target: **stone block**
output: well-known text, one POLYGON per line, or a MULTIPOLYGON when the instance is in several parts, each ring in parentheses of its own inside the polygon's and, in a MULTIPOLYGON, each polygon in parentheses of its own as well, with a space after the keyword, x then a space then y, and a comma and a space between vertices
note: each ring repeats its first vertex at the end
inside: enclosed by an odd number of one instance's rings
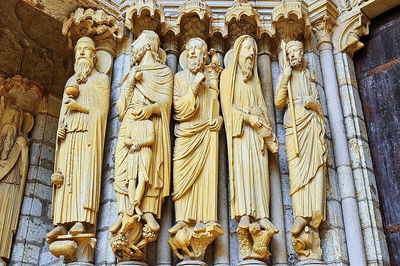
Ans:
POLYGON ((19 241, 24 242, 26 239, 27 232, 29 223, 30 217, 25 215, 20 215, 18 225, 16 236, 16 240, 19 241))
POLYGON ((34 140, 32 140, 30 145, 29 148, 29 163, 31 167, 33 166, 37 166, 39 163, 41 150, 42 146, 42 143, 38 141, 34 140))
POLYGON ((375 238, 373 230, 371 227, 368 227, 364 228, 363 226, 362 233, 363 231, 363 236, 364 244, 366 255, 367 261, 375 260, 377 257, 377 251, 375 243, 375 238))
POLYGON ((337 228, 332 228, 334 229, 322 230, 320 232, 321 242, 321 246, 323 253, 323 260, 327 263, 335 263, 340 262, 345 263, 348 261, 347 254, 347 248, 345 240, 345 233, 343 229, 337 228))
POLYGON ((368 189, 368 185, 365 182, 364 175, 364 171, 362 168, 358 168, 358 169, 353 170, 353 178, 355 186, 356 194, 358 200, 363 200, 368 199, 366 189, 368 189))
POLYGON ((358 203, 359 215, 360 219, 362 228, 372 227, 373 225, 371 219, 371 213, 372 201, 371 203, 368 199, 358 200, 358 203))
POLYGON ((37 113, 35 117, 35 123, 33 129, 31 133, 31 139, 36 140, 42 140, 45 133, 46 126, 46 122, 47 114, 43 113, 37 113))
POLYGON ((42 184, 46 185, 47 186, 52 186, 51 181, 51 176, 53 173, 53 167, 49 168, 44 168, 40 166, 41 167, 38 167, 37 175, 35 179, 37 181, 42 184))
POLYGON ((99 231, 108 230, 108 227, 113 223, 114 223, 118 216, 116 202, 108 202, 106 203, 101 205, 100 207, 100 211, 98 221, 98 229, 99 231))
POLYGON ((104 149, 103 166, 103 171, 107 171, 106 170, 111 168, 114 167, 115 161, 115 156, 117 141, 117 137, 114 137, 106 141, 104 149))
POLYGON ((29 263, 36 265, 38 266, 41 247, 42 246, 38 245, 30 244, 26 243, 25 246, 22 259, 23 264, 21 265, 25 265, 29 263))
POLYGON ((326 221, 321 225, 321 229, 326 228, 332 229, 335 228, 342 228, 344 227, 343 223, 343 219, 342 215, 341 206, 340 202, 336 200, 330 200, 328 201, 327 202, 327 214, 326 221))
POLYGON ((109 240, 110 240, 110 233, 107 229, 103 231, 97 233, 97 244, 95 249, 95 253, 94 260, 95 265, 109 265, 113 263, 116 263, 116 260, 111 248, 109 240))
POLYGON ((55 148, 54 147, 43 144, 42 145, 42 149, 41 149, 39 166, 53 171, 54 165, 55 148))
POLYGON ((339 87, 339 90, 341 102, 342 107, 343 117, 349 117, 353 115, 352 108, 351 99, 349 93, 349 86, 347 85, 343 85, 339 87))
POLYGON ((35 184, 34 197, 44 200, 45 200, 50 202, 52 199, 52 187, 43 185, 44 184, 37 183, 35 184))
POLYGON ((327 181, 328 179, 327 186, 328 186, 327 193, 327 199, 330 200, 335 200, 340 201, 340 197, 339 184, 337 174, 335 170, 331 168, 328 168, 328 176, 327 181))
POLYGON ((11 261, 18 262, 18 264, 16 263, 10 263, 10 265, 21 265, 21 261, 23 260, 24 251, 25 245, 24 247, 24 242, 15 242, 12 247, 11 257, 11 261))
POLYGON ((36 216, 38 217, 41 216, 42 212, 42 204, 39 199, 35 198, 33 198, 25 197, 23 201, 22 207, 21 210, 21 214, 25 215, 36 216))
MULTIPOLYGON (((114 179, 112 178, 113 179, 103 178, 106 176, 103 174, 102 188, 101 197, 101 204, 103 204, 110 201, 115 201, 116 199, 116 193, 114 189, 114 185, 113 183, 114 179)), ((106 172, 110 172, 112 170, 110 169, 106 172)), ((114 172, 113 170, 112 172, 114 172)))
MULTIPOLYGON (((45 239, 46 239, 46 235, 52 228, 52 224, 48 223, 47 223, 42 219, 34 217, 31 217, 30 221, 29 221, 26 239, 26 241, 29 241, 29 243, 34 243, 40 246, 43 244, 45 239)), ((36 255, 39 256, 39 254, 36 255)))
POLYGON ((354 124, 354 120, 353 117, 349 116, 344 119, 345 126, 347 139, 349 140, 350 139, 357 137, 357 134, 356 129, 354 124))

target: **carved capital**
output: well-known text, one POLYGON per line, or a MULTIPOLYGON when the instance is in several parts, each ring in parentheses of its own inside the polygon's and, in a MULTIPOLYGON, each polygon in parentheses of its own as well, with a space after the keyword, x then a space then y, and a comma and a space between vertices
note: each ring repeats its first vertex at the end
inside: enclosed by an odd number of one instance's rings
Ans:
POLYGON ((139 0, 130 4, 126 13, 125 26, 126 27, 137 36, 144 30, 150 30, 154 31, 158 33, 164 32, 165 26, 165 16, 164 11, 162 7, 156 3, 156 0, 139 0))
POLYGON ((270 37, 268 36, 263 36, 261 39, 257 40, 258 49, 258 53, 259 55, 264 54, 271 56, 271 48, 272 42, 270 37))
POLYGON ((359 10, 356 14, 349 14, 345 16, 341 16, 337 23, 339 25, 334 32, 332 38, 334 45, 335 50, 347 53, 352 57, 354 53, 364 47, 364 44, 360 40, 361 37, 369 34, 369 28, 370 22, 368 18, 359 10))
POLYGON ((317 40, 317 47, 320 51, 323 48, 330 47, 331 50, 333 48, 333 44, 331 40, 332 34, 332 30, 335 25, 333 19, 332 21, 329 17, 325 17, 322 19, 313 25, 314 26, 313 30, 316 36, 317 40))
POLYGON ((284 2, 274 8, 272 14, 272 34, 278 38, 278 41, 283 40, 287 41, 296 39, 300 40, 304 38, 309 38, 311 30, 311 26, 308 13, 308 6, 305 2, 301 1, 302 2, 293 1, 295 2, 284 2))
POLYGON ((77 40, 81 37, 90 37, 95 41, 97 49, 104 50, 114 54, 116 46, 116 42, 122 40, 123 34, 123 23, 112 16, 108 15, 102 10, 98 10, 78 8, 76 11, 72 12, 69 18, 64 21, 62 30, 62 34, 68 36, 69 47, 73 48, 77 40))
POLYGON ((333 45, 331 39, 333 30, 336 25, 336 20, 339 13, 337 7, 336 3, 332 0, 320 0, 322 1, 317 1, 310 6, 310 20, 313 26, 313 30, 316 36, 317 40, 317 47, 318 49, 330 47, 331 50, 333 45))

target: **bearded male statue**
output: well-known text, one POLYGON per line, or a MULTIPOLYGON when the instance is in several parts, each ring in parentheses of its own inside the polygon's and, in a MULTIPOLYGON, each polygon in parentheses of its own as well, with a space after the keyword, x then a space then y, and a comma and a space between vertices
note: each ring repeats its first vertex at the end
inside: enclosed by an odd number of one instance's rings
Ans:
POLYGON ((221 100, 226 130, 228 148, 231 204, 231 217, 239 222, 237 231, 241 252, 241 259, 254 259, 265 260, 269 257, 268 244, 272 236, 279 231, 269 220, 269 207, 270 201, 268 155, 268 151, 277 152, 278 144, 267 114, 267 108, 263 96, 257 68, 257 46, 255 40, 250 35, 242 35, 235 42, 233 49, 228 52, 226 56, 227 67, 221 74, 221 100))
POLYGON ((170 149, 170 131, 169 127, 172 98, 173 77, 171 71, 165 64, 165 54, 160 47, 160 39, 156 33, 145 29, 138 38, 132 43, 131 62, 131 69, 124 80, 121 90, 121 94, 117 102, 117 107, 119 118, 122 122, 119 132, 116 150, 115 175, 114 188, 116 192, 119 217, 110 228, 112 234, 111 241, 112 249, 119 260, 144 260, 144 248, 148 243, 156 240, 160 227, 156 219, 160 219, 163 199, 169 195, 170 179, 170 164, 171 160, 170 149))
POLYGON ((3 259, 6 261, 10 258, 13 236, 16 232, 19 214, 24 193, 24 189, 29 165, 28 152, 28 140, 26 134, 28 130, 24 130, 23 122, 29 118, 31 121, 29 132, 33 125, 33 118, 30 114, 28 118, 18 107, 4 107, 3 97, 0 109, 1 124, 0 129, 0 220, 0 265, 5 265, 3 259))
POLYGON ((315 82, 309 69, 305 66, 303 43, 298 41, 291 41, 282 44, 282 50, 284 55, 283 72, 279 77, 277 93, 275 99, 275 106, 280 109, 287 107, 284 117, 284 126, 286 130, 286 149, 289 168, 290 186, 290 193, 292 197, 293 209, 295 220, 291 229, 293 246, 299 256, 300 260, 309 259, 320 260, 322 255, 318 227, 326 218, 326 183, 328 150, 325 138, 325 122, 315 82))
POLYGON ((95 69, 96 53, 94 41, 87 37, 82 37, 77 42, 75 49, 75 73, 67 82, 62 101, 58 127, 54 171, 56 172, 52 175, 53 193, 52 213, 55 227, 47 236, 50 243, 63 235, 78 236, 84 233, 95 234, 97 215, 99 208, 101 181, 101 174, 103 150, 110 96, 110 81, 107 75, 99 72, 95 69))
POLYGON ((202 260, 207 246, 217 237, 224 233, 217 221, 218 147, 218 134, 222 125, 222 118, 219 114, 218 87, 219 66, 215 64, 206 65, 208 55, 206 42, 199 38, 192 38, 188 42, 180 59, 181 66, 184 70, 176 74, 174 80, 174 86, 173 101, 176 121, 175 132, 176 137, 173 161, 174 166, 173 179, 176 224, 169 231, 171 235, 169 243, 174 252, 179 258, 183 259, 183 255, 179 253, 177 249, 182 249, 188 259, 202 260), (185 245, 178 244, 186 238, 185 245))

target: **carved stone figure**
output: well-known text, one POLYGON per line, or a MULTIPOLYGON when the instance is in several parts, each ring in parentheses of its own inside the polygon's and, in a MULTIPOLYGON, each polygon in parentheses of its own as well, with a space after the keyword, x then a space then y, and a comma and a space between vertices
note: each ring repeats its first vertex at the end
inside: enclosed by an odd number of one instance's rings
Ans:
POLYGON ((0 240, 0 265, 4 265, 10 259, 13 237, 17 230, 18 220, 22 203, 27 175, 29 167, 29 144, 28 133, 32 130, 34 123, 33 115, 36 110, 36 106, 42 98, 42 87, 36 82, 17 75, 6 79, 0 78, 0 240))
POLYGON ((268 151, 277 152, 278 148, 277 140, 267 116, 267 108, 263 96, 257 69, 257 46, 255 40, 250 35, 242 35, 235 42, 233 49, 228 52, 226 56, 227 67, 221 74, 221 94, 222 110, 224 115, 228 148, 230 185, 231 189, 231 217, 239 221, 238 234, 240 245, 241 259, 259 259, 264 260, 269 257, 268 245, 271 237, 279 231, 269 220, 269 207, 270 201, 268 155, 268 151))
POLYGON ((132 45, 131 60, 131 68, 122 85, 120 98, 117 103, 119 118, 122 122, 120 130, 116 149, 115 180, 114 186, 117 196, 117 203, 119 215, 118 220, 109 228, 112 233, 111 245, 115 254, 120 261, 144 260, 144 248, 148 243, 156 240, 160 227, 156 219, 160 218, 163 198, 169 195, 170 177, 170 131, 169 127, 172 98, 172 86, 173 78, 171 70, 165 64, 165 54, 160 47, 160 40, 157 34, 152 31, 145 30, 132 45))
POLYGON ((64 255, 66 261, 72 261, 87 262, 91 260, 92 248, 87 248, 89 244, 93 249, 95 241, 96 222, 100 199, 101 177, 102 158, 110 95, 110 81, 106 74, 98 72, 95 67, 96 50, 93 40, 87 37, 82 37, 77 42, 75 49, 75 73, 67 82, 62 102, 58 127, 54 171, 51 182, 54 183, 52 212, 55 228, 47 236, 50 245, 49 249, 55 255, 64 255))
POLYGON ((201 38, 192 38, 186 45, 186 50, 181 54, 180 63, 184 70, 175 75, 173 99, 175 113, 174 117, 176 121, 175 134, 176 138, 173 161, 174 165, 173 182, 174 188, 173 199, 175 203, 175 214, 177 223, 169 231, 172 235, 169 242, 172 249, 178 257, 183 258, 177 249, 185 251, 186 258, 194 260, 202 260, 207 247, 214 239, 223 234, 223 230, 217 222, 217 202, 218 166, 218 133, 222 125, 222 118, 219 113, 218 91, 218 78, 221 70, 219 65, 215 64, 205 65, 208 58, 207 45, 201 38))
POLYGON ((290 232, 292 233, 292 243, 301 260, 308 259, 320 260, 322 252, 319 244, 320 240, 318 229, 321 223, 326 217, 326 185, 327 163, 327 145, 325 139, 325 122, 322 109, 319 100, 319 95, 311 71, 306 68, 303 53, 303 44, 298 41, 290 41, 286 44, 282 42, 282 50, 284 54, 283 71, 278 82, 278 89, 275 99, 275 106, 280 109, 287 107, 284 117, 284 125, 286 129, 286 148, 289 167, 290 185, 290 193, 292 197, 293 209, 295 220, 290 232))

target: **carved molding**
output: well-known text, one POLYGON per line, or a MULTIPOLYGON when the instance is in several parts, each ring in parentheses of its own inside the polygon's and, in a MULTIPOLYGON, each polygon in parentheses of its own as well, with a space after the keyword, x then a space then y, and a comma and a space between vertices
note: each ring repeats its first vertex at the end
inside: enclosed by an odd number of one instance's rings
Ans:
POLYGON ((369 28, 370 22, 368 18, 360 11, 345 17, 340 17, 337 23, 339 25, 334 32, 332 39, 335 45, 334 49, 346 53, 353 57, 354 53, 364 47, 364 44, 360 40, 361 37, 369 34, 369 28))
POLYGON ((286 41, 296 39, 309 38, 311 31, 311 26, 308 14, 308 6, 304 1, 299 2, 284 2, 273 9, 272 16, 272 34, 276 36, 280 40, 284 40, 286 41))
POLYGON ((139 0, 130 4, 125 17, 125 27, 126 27, 137 36, 144 30, 150 30, 158 32, 165 32, 165 17, 163 7, 157 4, 156 0, 139 0))
POLYGON ((78 9, 71 13, 70 17, 64 21, 62 29, 62 34, 68 36, 69 47, 73 48, 77 40, 81 37, 91 37, 96 43, 97 50, 105 50, 114 55, 116 41, 122 40, 123 36, 123 23, 112 16, 108 15, 102 10, 98 10, 78 8, 78 9))

